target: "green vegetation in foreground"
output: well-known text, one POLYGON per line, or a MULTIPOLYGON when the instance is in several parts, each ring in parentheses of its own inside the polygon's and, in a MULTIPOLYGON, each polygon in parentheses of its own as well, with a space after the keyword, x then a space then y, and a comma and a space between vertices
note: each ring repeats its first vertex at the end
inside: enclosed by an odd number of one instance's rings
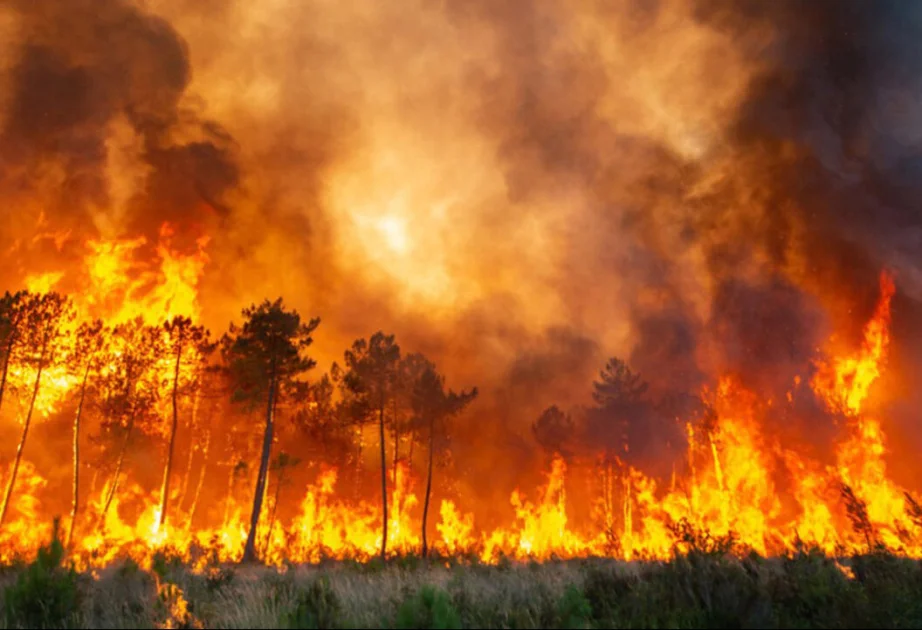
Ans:
POLYGON ((194 574, 174 558, 159 556, 148 573, 128 559, 101 571, 95 577, 76 573, 64 565, 62 545, 55 539, 31 564, 6 567, 0 572, 3 625, 8 628, 350 628, 790 628, 922 628, 922 563, 883 552, 857 556, 842 562, 854 571, 854 579, 847 578, 833 560, 808 549, 775 559, 733 557, 720 550, 695 550, 666 562, 624 562, 596 559, 490 566, 447 560, 426 562, 414 557, 365 564, 337 562, 318 567, 292 567, 283 573, 266 567, 211 566, 203 574, 194 574))

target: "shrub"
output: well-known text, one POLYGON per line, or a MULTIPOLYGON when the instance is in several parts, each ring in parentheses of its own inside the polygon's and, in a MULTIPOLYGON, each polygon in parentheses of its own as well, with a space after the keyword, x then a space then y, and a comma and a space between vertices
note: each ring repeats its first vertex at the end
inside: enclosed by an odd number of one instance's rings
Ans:
POLYGON ((404 630, 429 628, 436 630, 458 629, 462 627, 459 614, 454 607, 447 593, 439 589, 426 585, 421 588, 419 592, 405 599, 398 610, 395 624, 396 628, 404 630))
POLYGON ((294 608, 288 613, 283 621, 284 627, 296 629, 329 629, 338 627, 340 623, 341 607, 339 601, 331 588, 327 577, 323 576, 312 582, 307 589, 297 594, 294 608))
POLYGON ((18 575, 15 583, 4 590, 4 614, 7 627, 58 628, 67 628, 76 627, 78 622, 79 598, 76 573, 72 567, 66 568, 62 566, 64 548, 58 536, 58 521, 55 521, 53 536, 51 543, 40 548, 36 559, 18 575))
POLYGON ((557 611, 560 628, 571 629, 587 628, 591 627, 592 607, 583 592, 576 586, 571 584, 565 590, 559 602, 557 611))

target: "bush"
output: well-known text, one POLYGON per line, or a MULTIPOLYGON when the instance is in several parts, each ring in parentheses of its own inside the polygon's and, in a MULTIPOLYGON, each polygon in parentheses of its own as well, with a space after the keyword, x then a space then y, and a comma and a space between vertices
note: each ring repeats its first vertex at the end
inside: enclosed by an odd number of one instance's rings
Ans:
POLYGON ((773 608, 759 570, 752 560, 742 561, 723 559, 716 555, 694 553, 688 556, 678 556, 668 563, 646 565, 640 576, 623 575, 610 567, 591 568, 587 573, 585 591, 592 610, 592 618, 596 625, 632 628, 657 627, 694 628, 698 627, 719 628, 774 627, 773 608))
POLYGON ((331 589, 328 577, 324 576, 314 581, 307 589, 297 594, 295 607, 287 615, 283 622, 284 627, 295 629, 326 629, 337 628, 341 623, 341 606, 335 594, 331 589))
POLYGON ((73 568, 63 568, 64 548, 58 536, 58 524, 56 520, 51 544, 40 548, 36 559, 18 575, 16 582, 4 590, 4 615, 7 627, 56 628, 69 628, 78 626, 79 597, 77 585, 77 575, 73 568))
POLYGON ((560 600, 557 610, 560 628, 570 629, 591 628, 592 607, 586 597, 580 589, 571 584, 566 589, 560 600))
POLYGON ((772 574, 768 585, 770 596, 774 603, 779 627, 821 628, 848 627, 850 619, 854 620, 860 616, 861 602, 864 594, 860 588, 856 588, 836 566, 835 562, 816 550, 808 550, 785 556, 781 559, 781 570, 772 574))
POLYGON ((421 588, 419 592, 403 601, 397 613, 395 627, 404 630, 430 628, 434 630, 458 629, 462 628, 460 617, 454 607, 448 594, 439 589, 426 585, 421 588))

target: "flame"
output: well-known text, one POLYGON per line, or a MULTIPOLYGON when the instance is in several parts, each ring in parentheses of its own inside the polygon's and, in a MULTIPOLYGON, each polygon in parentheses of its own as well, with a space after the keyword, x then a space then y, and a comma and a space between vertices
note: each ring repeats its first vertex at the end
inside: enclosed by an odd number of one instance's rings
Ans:
POLYGON ((823 397, 830 408, 854 416, 859 415, 869 395, 871 385, 880 377, 889 344, 890 303, 896 289, 892 277, 886 273, 882 273, 880 280, 881 297, 874 316, 865 328, 862 348, 854 355, 835 357, 832 361, 820 363, 812 384, 815 391, 823 397))
MULTIPOLYGON (((714 389, 702 392, 717 419, 706 426, 690 419, 685 423, 689 446, 683 464, 688 474, 674 476, 669 488, 618 459, 603 458, 594 464, 602 474, 597 484, 596 528, 577 525, 568 496, 569 465, 560 455, 553 458, 544 484, 533 493, 515 490, 510 497, 507 526, 479 530, 473 513, 464 512, 453 498, 441 499, 433 548, 447 555, 475 554, 488 563, 504 557, 543 560, 555 557, 616 556, 628 559, 665 557, 687 546, 723 544, 772 555, 806 541, 828 552, 861 551, 872 541, 914 556, 922 556, 922 533, 906 492, 887 476, 885 425, 866 409, 886 363, 893 280, 882 274, 880 301, 856 352, 828 355, 819 363, 809 386, 830 409, 846 418, 832 465, 816 462, 764 429, 780 411, 779 403, 761 398, 730 374, 720 379, 714 389), (787 472, 787 489, 779 486, 779 469, 787 472)), ((224 560, 239 560, 248 529, 248 502, 232 490, 224 499, 224 519, 192 527, 192 514, 183 515, 180 498, 171 494, 175 517, 161 526, 158 490, 132 480, 123 481, 105 511, 112 478, 108 478, 83 513, 72 554, 79 567, 101 566, 125 554, 150 567, 157 550, 170 550, 204 571, 208 554, 224 560)), ((134 319, 155 324, 176 313, 198 315, 197 285, 207 259, 204 239, 192 255, 171 250, 172 230, 165 226, 156 247, 156 264, 138 266, 132 255, 145 244, 144 239, 89 243, 84 268, 95 289, 75 297, 77 311, 84 317, 103 315, 110 324, 134 319)), ((299 500, 294 514, 275 513, 266 499, 258 533, 262 556, 268 563, 318 562, 326 557, 372 559, 380 550, 382 514, 378 499, 348 500, 337 493, 340 470, 325 464, 299 500)), ((22 465, 13 511, 0 536, 0 555, 4 560, 37 548, 50 533, 43 498, 49 484, 27 458, 22 465)), ((420 548, 420 502, 415 492, 418 480, 408 458, 398 461, 388 496, 388 548, 392 554, 412 554, 420 548)), ((54 416, 74 395, 79 376, 64 363, 48 366, 37 407, 42 417, 54 416)), ((154 417, 167 417, 165 401, 175 359, 165 356, 153 364, 152 386, 163 389, 154 417)), ((170 610, 166 624, 193 624, 180 589, 164 584, 161 592, 170 610)), ((131 335, 108 339, 111 361, 99 367, 100 375, 115 374, 119 359, 134 349, 131 335)), ((63 273, 44 273, 28 280, 30 290, 49 290, 67 279, 63 273)), ((34 367, 14 366, 10 377, 20 388, 34 378, 34 367)), ((164 437, 163 422, 147 428, 148 435, 164 437)), ((198 368, 189 361, 182 378, 193 379, 198 368)), ((75 347, 72 339, 65 343, 65 354, 75 347)))
MULTIPOLYGON (((158 242, 154 244, 153 255, 143 255, 148 242, 145 237, 116 240, 87 240, 81 269, 71 273, 80 277, 82 290, 72 297, 79 316, 84 319, 102 318, 112 325, 134 320, 139 317, 150 323, 158 323, 175 315, 184 315, 197 319, 201 316, 198 301, 198 286, 209 259, 206 253, 209 237, 198 238, 194 252, 179 252, 173 246, 175 230, 168 222, 160 227, 158 242)), ((24 285, 28 290, 39 293, 57 290, 62 281, 70 275, 61 271, 54 271, 25 276, 24 285)))
POLYGON ((167 619, 156 627, 168 629, 183 628, 204 628, 203 622, 190 613, 188 603, 182 590, 178 585, 168 582, 162 583, 158 577, 156 584, 159 597, 167 606, 167 619))

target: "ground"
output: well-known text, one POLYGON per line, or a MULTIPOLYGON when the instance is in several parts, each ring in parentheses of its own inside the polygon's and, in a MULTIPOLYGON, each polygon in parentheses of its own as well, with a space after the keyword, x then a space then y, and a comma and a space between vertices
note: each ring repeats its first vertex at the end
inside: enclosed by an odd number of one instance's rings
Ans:
POLYGON ((922 563, 882 551, 838 560, 805 550, 781 558, 737 557, 716 551, 693 551, 666 562, 627 562, 597 559, 487 565, 455 559, 396 558, 386 563, 329 562, 321 566, 272 568, 259 566, 215 565, 193 572, 177 558, 158 554, 146 569, 127 559, 98 570, 79 573, 67 568, 66 560, 51 547, 34 563, 3 568, 1 580, 4 627, 96 627, 313 628, 366 627, 427 628, 760 627, 844 628, 855 627, 922 627, 922 563))

